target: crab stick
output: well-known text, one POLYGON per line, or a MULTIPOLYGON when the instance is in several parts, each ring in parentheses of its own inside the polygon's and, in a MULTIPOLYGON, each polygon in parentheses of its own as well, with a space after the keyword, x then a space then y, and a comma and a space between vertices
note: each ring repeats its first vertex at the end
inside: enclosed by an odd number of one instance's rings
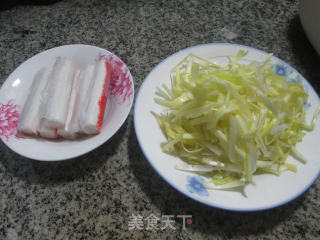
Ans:
POLYGON ((87 93, 86 101, 80 117, 80 123, 81 131, 87 134, 95 134, 99 133, 101 128, 104 116, 106 106, 107 98, 108 87, 110 80, 111 71, 111 67, 108 62, 104 61, 99 61, 95 66, 92 78, 87 93))
POLYGON ((43 120, 44 119, 40 120, 40 124, 38 130, 38 132, 40 136, 45 138, 54 139, 58 137, 57 133, 57 129, 55 128, 50 128, 46 126, 43 120))
POLYGON ((81 127, 80 122, 81 124, 81 119, 83 119, 82 115, 86 114, 84 110, 86 105, 87 106, 89 101, 88 96, 89 98, 88 93, 91 86, 91 82, 93 78, 95 67, 95 66, 91 64, 87 64, 89 65, 86 65, 85 69, 81 71, 80 76, 81 80, 81 84, 79 88, 78 97, 78 105, 79 105, 78 109, 76 117, 75 115, 74 127, 74 131, 79 134, 85 134, 85 133, 81 127))
POLYGON ((33 80, 28 96, 21 112, 18 124, 18 132, 25 135, 35 136, 38 135, 38 130, 40 123, 40 112, 42 101, 42 94, 46 86, 52 69, 52 65, 41 68, 36 74, 33 80))
POLYGON ((80 117, 82 113, 82 109, 88 102, 87 95, 90 84, 93 77, 94 69, 94 65, 89 64, 82 70, 77 70, 74 76, 72 90, 69 103, 68 114, 66 122, 64 128, 58 130, 58 135, 64 138, 70 139, 74 139, 80 134, 84 134, 80 126, 80 117))
POLYGON ((44 98, 42 110, 43 110, 42 116, 42 120, 45 127, 50 129, 63 128, 65 124, 67 118, 68 110, 68 105, 72 87, 72 83, 74 71, 74 67, 72 61, 68 59, 61 57, 57 57, 55 64, 49 78, 46 88, 44 92, 44 98))
POLYGON ((79 90, 80 78, 79 79, 80 71, 77 69, 74 74, 72 83, 72 87, 71 94, 69 99, 67 115, 66 121, 64 125, 64 127, 57 129, 57 131, 58 135, 63 137, 66 138, 75 138, 76 134, 73 128, 74 128, 74 121, 76 116, 77 108, 77 98, 79 90))

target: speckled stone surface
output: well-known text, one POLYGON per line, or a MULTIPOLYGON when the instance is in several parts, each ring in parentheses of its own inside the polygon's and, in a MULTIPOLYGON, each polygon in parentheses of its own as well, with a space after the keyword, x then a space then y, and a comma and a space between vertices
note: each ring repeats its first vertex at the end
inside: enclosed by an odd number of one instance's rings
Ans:
MULTIPOLYGON (((182 195, 162 180, 150 166, 140 150, 135 136, 132 113, 117 134, 99 148, 79 158, 60 162, 43 162, 30 160, 20 156, 11 151, 1 142, 0 147, 0 239, 320 239, 320 178, 315 182, 309 190, 295 200, 283 206, 267 211, 248 213, 230 212, 204 206, 182 195), (141 230, 128 230, 129 217, 133 214, 139 214, 144 217, 153 214, 158 217, 165 215, 192 215, 193 222, 183 230, 181 220, 176 218, 175 229, 141 230)), ((216 42, 231 42, 247 45, 273 53, 290 64, 304 75, 319 93, 320 89, 320 60, 305 36, 298 17, 298 1, 290 0, 246 0, 186 1, 82 0, 64 0, 48 6, 41 6, 24 4, 0 12, 0 80, 2 84, 10 73, 24 61, 39 52, 56 46, 75 43, 95 45, 112 51, 126 62, 134 77, 136 92, 149 71, 164 58, 181 49, 198 44, 216 42)))

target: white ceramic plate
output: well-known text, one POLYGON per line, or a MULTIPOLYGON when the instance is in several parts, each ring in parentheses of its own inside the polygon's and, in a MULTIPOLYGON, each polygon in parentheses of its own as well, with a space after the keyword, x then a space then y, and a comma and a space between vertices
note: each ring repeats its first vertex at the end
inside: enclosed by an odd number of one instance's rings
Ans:
MULTIPOLYGON (((170 56, 164 60, 153 69, 145 79, 139 90, 136 100, 134 114, 134 122, 137 138, 142 149, 146 157, 155 170, 171 185, 179 191, 189 197, 207 205, 228 210, 241 211, 254 211, 272 208, 287 203, 306 191, 319 175, 320 165, 319 157, 320 151, 318 144, 320 137, 320 119, 318 120, 316 129, 305 136, 302 142, 297 145, 297 149, 301 151, 308 160, 307 164, 302 164, 291 157, 287 160, 296 164, 298 168, 298 173, 284 172, 280 177, 269 174, 258 175, 253 178, 254 183, 245 187, 246 197, 239 192, 212 190, 208 190, 203 187, 201 183, 204 179, 193 174, 176 170, 174 166, 181 160, 162 152, 160 144, 166 140, 157 124, 156 120, 150 111, 158 113, 162 112, 163 108, 154 102, 156 87, 163 83, 170 85, 170 78, 169 74, 170 70, 186 56, 191 53, 207 59, 219 64, 223 64, 227 63, 227 56, 235 56, 240 49, 247 50, 248 54, 245 57, 244 61, 256 60, 261 61, 265 60, 267 53, 250 47, 232 44, 220 43, 214 43, 191 47, 180 51, 170 56)), ((307 120, 310 120, 316 108, 320 105, 318 96, 311 86, 297 71, 281 60, 272 56, 272 61, 275 65, 275 70, 277 74, 285 76, 291 81, 298 75, 302 77, 305 88, 309 95, 310 105, 307 106, 307 120)))
POLYGON ((62 160, 76 157, 86 153, 96 148, 112 137, 121 126, 129 114, 133 102, 134 94, 134 88, 133 79, 129 70, 122 60, 112 53, 104 49, 93 46, 85 45, 66 45, 47 50, 32 57, 20 65, 7 79, 0 89, 0 136, 3 142, 10 148, 21 155, 32 159, 49 161, 62 160), (74 140, 48 140, 40 138, 20 138, 16 136, 16 129, 20 113, 29 91, 35 73, 57 56, 64 56, 69 58, 75 62, 79 66, 89 63, 93 63, 99 59, 108 59, 113 67, 106 110, 100 134, 90 137, 74 140))

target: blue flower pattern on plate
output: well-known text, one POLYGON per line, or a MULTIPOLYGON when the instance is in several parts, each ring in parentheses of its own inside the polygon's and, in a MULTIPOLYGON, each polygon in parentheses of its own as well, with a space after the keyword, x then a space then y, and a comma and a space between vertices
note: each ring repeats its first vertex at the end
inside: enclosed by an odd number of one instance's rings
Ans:
POLYGON ((306 102, 304 102, 304 109, 307 110, 311 107, 311 104, 306 102))
POLYGON ((277 75, 286 77, 292 73, 293 71, 292 69, 287 66, 286 66, 282 64, 276 64, 274 65, 275 67, 275 72, 277 75))
MULTIPOLYGON (((286 64, 277 63, 275 64, 274 65, 274 70, 277 75, 282 76, 287 78, 289 82, 295 83, 299 82, 297 80, 297 78, 299 75, 294 69, 289 66, 284 65, 286 64)), ((307 110, 311 107, 311 104, 309 103, 304 103, 304 107, 306 111, 307 110)), ((306 83, 304 82, 303 81, 303 86, 307 94, 308 94, 308 87, 306 83)))
POLYGON ((289 82, 296 83, 297 83, 297 79, 293 78, 291 78, 290 77, 289 82))
POLYGON ((187 176, 186 178, 189 183, 186 186, 190 193, 196 193, 201 196, 209 196, 209 193, 207 189, 203 186, 202 182, 204 182, 204 179, 199 176, 187 176))

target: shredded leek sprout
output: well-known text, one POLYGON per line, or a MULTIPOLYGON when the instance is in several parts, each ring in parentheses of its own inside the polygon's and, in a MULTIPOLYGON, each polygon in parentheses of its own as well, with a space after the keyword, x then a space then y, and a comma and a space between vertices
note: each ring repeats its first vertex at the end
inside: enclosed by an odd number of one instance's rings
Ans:
POLYGON ((242 64, 238 62, 245 56, 247 52, 240 50, 236 57, 230 57, 228 66, 220 66, 192 54, 183 59, 171 72, 171 88, 164 84, 157 88, 155 102, 167 109, 159 114, 153 113, 161 129, 167 140, 162 146, 162 151, 178 157, 184 161, 176 165, 176 170, 189 171, 204 176, 209 180, 203 184, 206 188, 219 189, 231 189, 244 186, 252 181, 252 175, 259 172, 279 175, 286 170, 297 172, 296 165, 285 162, 289 154, 305 164, 306 160, 295 148, 296 144, 302 140, 305 134, 303 130, 310 131, 314 129, 319 110, 315 114, 311 124, 305 124, 306 113, 303 105, 308 101, 308 96, 302 85, 302 81, 290 82, 284 77, 275 74, 273 65, 270 60, 272 56, 271 54, 262 62, 253 61, 249 64, 242 64))

